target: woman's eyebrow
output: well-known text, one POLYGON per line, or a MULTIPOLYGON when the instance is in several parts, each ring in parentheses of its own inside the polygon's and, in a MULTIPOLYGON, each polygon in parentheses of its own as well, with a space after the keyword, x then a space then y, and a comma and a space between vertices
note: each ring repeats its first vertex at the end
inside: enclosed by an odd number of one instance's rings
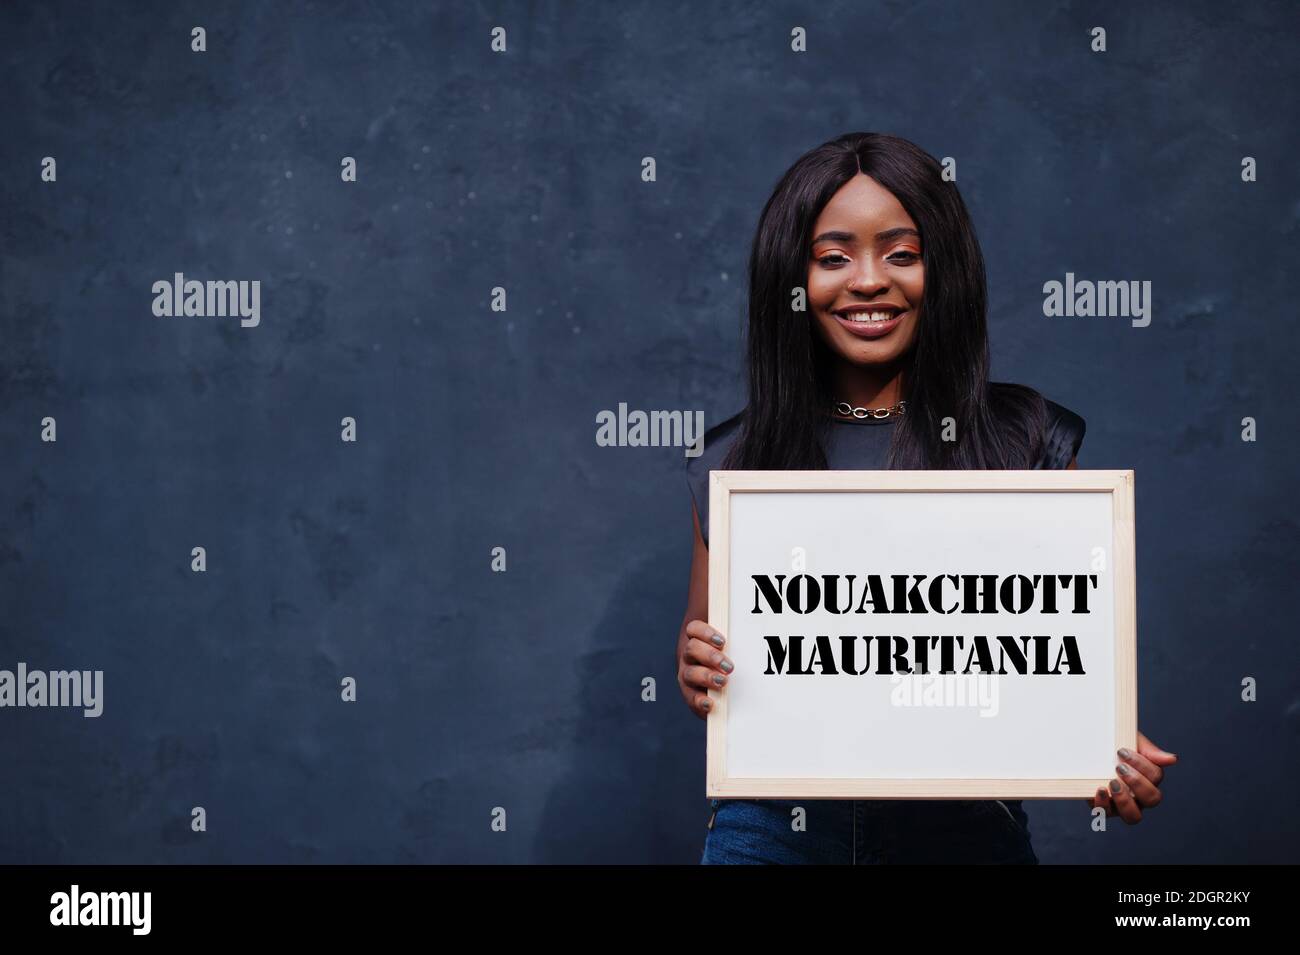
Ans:
MULTIPOLYGON (((877 233, 874 238, 878 242, 888 242, 906 236, 910 236, 920 239, 918 230, 907 227, 898 227, 877 233)), ((855 242, 857 237, 855 233, 836 230, 832 230, 820 234, 812 240, 812 245, 824 241, 855 242)))

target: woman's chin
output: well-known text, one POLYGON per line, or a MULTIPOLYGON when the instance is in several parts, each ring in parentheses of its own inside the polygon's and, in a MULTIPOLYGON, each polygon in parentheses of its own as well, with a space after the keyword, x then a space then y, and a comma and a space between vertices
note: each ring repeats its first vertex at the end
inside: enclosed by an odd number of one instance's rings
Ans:
POLYGON ((907 355, 911 342, 899 342, 873 341, 850 338, 848 341, 837 340, 833 346, 835 353, 842 359, 854 365, 866 367, 886 366, 896 364, 907 355))
POLYGON ((839 359, 855 365, 866 367, 891 365, 896 363, 910 352, 915 339, 913 322, 904 322, 884 336, 873 338, 860 336, 843 327, 839 319, 831 318, 818 323, 821 339, 839 359))

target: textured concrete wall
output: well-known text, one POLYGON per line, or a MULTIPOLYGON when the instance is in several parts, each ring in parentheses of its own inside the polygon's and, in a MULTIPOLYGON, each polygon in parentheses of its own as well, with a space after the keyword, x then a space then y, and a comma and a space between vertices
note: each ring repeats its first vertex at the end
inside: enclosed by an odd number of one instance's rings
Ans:
POLYGON ((850 129, 890 131, 953 158, 989 262, 994 378, 1029 383, 1088 420, 1079 466, 1137 471, 1140 728, 1182 758, 1144 824, 1093 835, 1083 804, 1027 804, 1042 861, 1295 861, 1297 686, 1290 605, 1296 577, 1297 116, 1294 4, 827 3, 401 4, 42 4, 0 6, 4 133, 0 140, 0 665, 104 670, 104 712, 0 709, 0 860, 74 862, 697 861, 705 833, 704 729, 679 700, 672 653, 684 603, 691 529, 681 449, 597 447, 594 420, 602 408, 702 409, 710 425, 740 408, 744 263, 758 214, 776 178, 801 152, 850 129), (1065 276, 1152 281, 1153 321, 1043 317, 1042 284, 1065 276), (154 317, 151 283, 173 276, 261 281, 261 320, 154 317), (1259 678, 1259 702, 1239 702, 1242 677, 1259 678), (508 808, 508 833, 489 831, 491 807, 508 808), (791 27, 808 29, 808 53, 789 51, 791 27), (494 25, 507 27, 508 53, 489 50, 494 25), (358 182, 340 181, 341 157, 357 158, 358 182), (1241 157, 1258 159, 1258 182, 1241 182, 1241 157), (658 679, 658 703, 639 700, 645 675, 658 679), (357 703, 340 702, 342 677, 357 678, 357 703), (207 53, 190 51, 193 26, 207 27, 207 53), (206 807, 208 832, 191 832, 192 806, 206 807), (508 289, 508 311, 489 309, 492 287, 508 289), (1104 55, 1088 47, 1095 25, 1109 31, 1104 55), (1239 439, 1244 416, 1258 419, 1258 442, 1239 439), (206 547, 208 571, 190 571, 192 547, 206 547), (494 546, 507 547, 507 572, 490 572, 494 546), (356 418, 358 441, 340 441, 342 417, 356 418), (639 179, 645 155, 657 158, 657 182, 639 179), (57 182, 40 181, 44 156, 57 159, 57 182), (43 417, 57 418, 57 442, 41 441, 43 417))

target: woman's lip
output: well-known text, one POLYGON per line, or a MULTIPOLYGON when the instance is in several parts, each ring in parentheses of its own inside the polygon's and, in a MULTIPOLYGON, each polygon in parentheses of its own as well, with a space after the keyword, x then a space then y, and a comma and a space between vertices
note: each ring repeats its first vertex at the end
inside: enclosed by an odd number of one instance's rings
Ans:
POLYGON ((906 312, 898 312, 890 320, 883 322, 854 322, 837 313, 833 313, 839 323, 851 333, 860 337, 871 339, 878 338, 888 334, 899 325, 906 312))

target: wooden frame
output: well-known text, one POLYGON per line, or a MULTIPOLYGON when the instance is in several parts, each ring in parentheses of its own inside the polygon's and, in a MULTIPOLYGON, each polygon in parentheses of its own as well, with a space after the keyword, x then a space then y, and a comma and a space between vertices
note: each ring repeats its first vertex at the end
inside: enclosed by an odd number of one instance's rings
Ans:
MULTIPOLYGON (((1112 533, 1110 571, 1113 575, 1115 746, 1136 750, 1136 665, 1134 471, 1130 470, 867 471, 714 471, 710 472, 709 551, 709 622, 730 639, 731 495, 752 492, 833 492, 878 491, 909 493, 969 491, 1070 493, 1074 491, 1111 494, 1112 533)), ((1091 798, 1110 778, 792 778, 788 777, 738 778, 727 775, 728 691, 710 690, 712 705, 707 722, 706 795, 711 798, 1032 798, 1091 798)))

